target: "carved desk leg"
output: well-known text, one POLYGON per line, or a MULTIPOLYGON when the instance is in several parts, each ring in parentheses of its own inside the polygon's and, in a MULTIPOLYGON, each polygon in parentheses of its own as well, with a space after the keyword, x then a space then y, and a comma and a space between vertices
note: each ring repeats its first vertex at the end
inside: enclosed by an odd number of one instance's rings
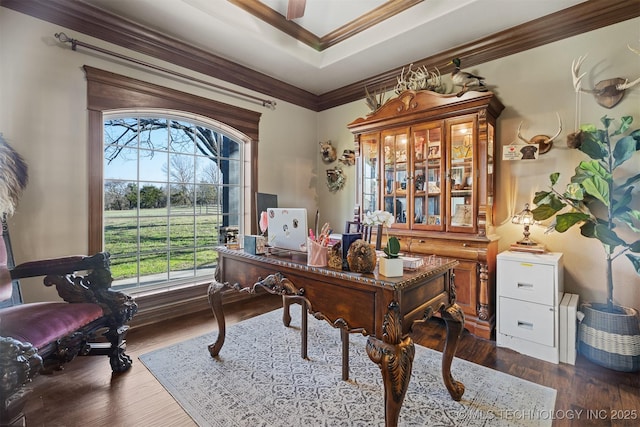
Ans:
POLYGON ((283 303, 283 322, 285 327, 290 327, 291 318, 289 309, 290 305, 295 303, 300 304, 301 308, 301 357, 304 359, 308 359, 307 342, 308 344, 308 320, 307 316, 308 306, 305 298, 294 295, 282 295, 283 303))
POLYGON ((446 341, 442 358, 442 369, 443 381, 453 400, 458 401, 460 400, 465 390, 464 384, 453 379, 451 372, 451 367, 452 361, 455 355, 459 339, 462 333, 464 325, 464 315, 458 304, 454 304, 446 309, 441 311, 442 318, 445 320, 447 331, 446 341))
POLYGON ((401 319, 399 305, 394 301, 389 306, 383 325, 383 340, 370 336, 367 342, 366 350, 371 360, 380 367, 383 379, 385 395, 385 427, 397 427, 399 414, 410 380, 415 352, 414 343, 410 337, 402 338, 401 319))
POLYGON ((221 293, 224 288, 228 287, 227 285, 218 282, 214 280, 210 285, 208 289, 208 299, 214 315, 218 324, 218 335, 215 343, 209 345, 208 349, 212 357, 216 357, 219 353, 225 341, 226 329, 226 324, 223 310, 221 293))
POLYGON ((290 310, 290 306, 292 303, 290 296, 284 295, 282 296, 283 306, 283 323, 285 327, 289 327, 290 325, 291 319, 290 310))
POLYGON ((247 292, 255 295, 257 288, 261 288, 272 294, 286 296, 292 301, 300 304, 303 311, 301 332, 302 338, 302 357, 306 359, 307 347, 307 323, 306 315, 309 305, 308 301, 303 297, 304 293, 304 289, 296 289, 292 282, 287 279, 280 273, 274 273, 259 281, 250 287, 244 287, 240 284, 228 285, 230 284, 220 282, 222 276, 219 265, 214 275, 214 279, 208 289, 208 295, 209 303, 211 307, 218 324, 218 336, 215 342, 207 347, 212 357, 216 357, 219 353, 225 341, 226 329, 226 324, 222 304, 222 299, 221 292, 225 289, 231 289, 241 292, 247 292))

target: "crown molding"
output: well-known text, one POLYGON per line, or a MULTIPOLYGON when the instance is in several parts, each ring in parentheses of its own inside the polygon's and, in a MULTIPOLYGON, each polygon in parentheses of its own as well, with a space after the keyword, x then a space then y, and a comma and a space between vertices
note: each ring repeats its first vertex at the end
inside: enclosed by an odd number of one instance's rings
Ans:
POLYGON ((369 12, 325 35, 320 37, 310 32, 296 23, 287 19, 282 15, 258 0, 228 0, 228 1, 294 38, 318 51, 322 51, 347 39, 379 23, 420 3, 425 0, 404 0, 400 2, 387 2, 369 12))
MULTIPOLYGON (((8 8, 46 21, 212 77, 315 111, 320 111, 365 98, 365 86, 371 91, 394 87, 401 69, 409 64, 402 64, 396 68, 320 95, 316 95, 200 49, 80 1, 64 0, 0 0, 0 6, 8 8)), ((640 0, 590 0, 572 7, 504 31, 453 48, 414 62, 416 66, 447 63, 453 57, 459 57, 467 68, 540 46, 640 16, 640 0)), ((443 74, 450 72, 452 68, 446 67, 440 70, 443 74)))

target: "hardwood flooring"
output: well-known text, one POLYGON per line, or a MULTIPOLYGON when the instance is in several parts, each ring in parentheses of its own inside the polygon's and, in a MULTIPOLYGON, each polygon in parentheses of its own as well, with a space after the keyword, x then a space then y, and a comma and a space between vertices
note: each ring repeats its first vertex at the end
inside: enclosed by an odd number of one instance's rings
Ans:
MULTIPOLYGON (((124 374, 112 375, 107 357, 79 357, 65 367, 65 371, 39 377, 32 383, 33 391, 26 406, 27 426, 94 426, 98 427, 177 426, 195 426, 191 419, 137 358, 143 353, 213 331, 216 327, 212 312, 197 312, 179 318, 131 330, 128 335, 127 352, 134 360, 133 368, 124 374)), ((465 331, 458 347, 457 357, 558 390, 554 415, 553 426, 636 426, 640 424, 640 375, 621 373, 599 367, 579 356, 575 366, 564 364, 556 365, 518 354, 513 351, 496 347, 495 342, 478 338, 465 331)), ((279 297, 267 295, 247 301, 224 306, 228 325, 280 307, 282 302, 279 297)), ((441 351, 444 343, 445 329, 441 320, 433 319, 413 333, 414 342, 441 351)), ((530 414, 513 414, 513 420, 530 414)))

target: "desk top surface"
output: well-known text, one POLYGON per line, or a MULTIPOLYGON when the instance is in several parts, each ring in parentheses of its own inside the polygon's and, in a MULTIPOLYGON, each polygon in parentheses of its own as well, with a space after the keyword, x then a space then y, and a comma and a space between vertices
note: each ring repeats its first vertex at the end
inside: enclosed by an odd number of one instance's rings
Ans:
POLYGON ((305 253, 300 253, 284 251, 278 255, 271 254, 267 255, 254 255, 246 252, 242 249, 229 249, 223 245, 215 248, 221 254, 268 264, 285 267, 304 272, 309 272, 323 276, 370 284, 383 287, 402 288, 441 274, 457 265, 458 261, 454 259, 431 256, 426 256, 424 265, 415 270, 404 270, 403 277, 387 277, 378 273, 378 267, 371 273, 357 273, 330 269, 326 267, 315 267, 306 265, 307 259, 305 253))

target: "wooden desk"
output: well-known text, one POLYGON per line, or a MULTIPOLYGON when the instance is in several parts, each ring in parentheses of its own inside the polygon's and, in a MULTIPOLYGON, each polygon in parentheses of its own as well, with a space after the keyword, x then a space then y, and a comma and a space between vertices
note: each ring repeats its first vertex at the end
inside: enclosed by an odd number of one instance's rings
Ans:
MULTIPOLYGON (((225 340, 225 323, 220 291, 227 289, 253 293, 259 288, 299 303, 318 319, 324 319, 343 332, 343 338, 348 333, 361 333, 368 337, 366 350, 371 360, 381 368, 385 391, 385 426, 396 426, 401 406, 409 383, 415 351, 414 344, 408 334, 415 323, 423 322, 438 311, 446 322, 447 334, 442 363, 443 381, 453 399, 459 401, 464 392, 464 385, 452 378, 450 368, 464 324, 464 315, 455 302, 455 288, 453 282, 453 268, 457 264, 456 260, 437 258, 435 264, 427 265, 416 271, 406 272, 403 277, 389 278, 377 274, 357 274, 307 266, 305 257, 256 256, 218 246, 219 258, 214 280, 208 291, 209 300, 219 328, 218 339, 208 347, 213 358, 219 354, 225 340)), ((302 316, 303 321, 302 330, 306 332, 306 316, 302 316)), ((306 337, 303 337, 303 357, 306 353, 305 346, 306 337)), ((288 324, 286 309, 284 323, 288 324)))

